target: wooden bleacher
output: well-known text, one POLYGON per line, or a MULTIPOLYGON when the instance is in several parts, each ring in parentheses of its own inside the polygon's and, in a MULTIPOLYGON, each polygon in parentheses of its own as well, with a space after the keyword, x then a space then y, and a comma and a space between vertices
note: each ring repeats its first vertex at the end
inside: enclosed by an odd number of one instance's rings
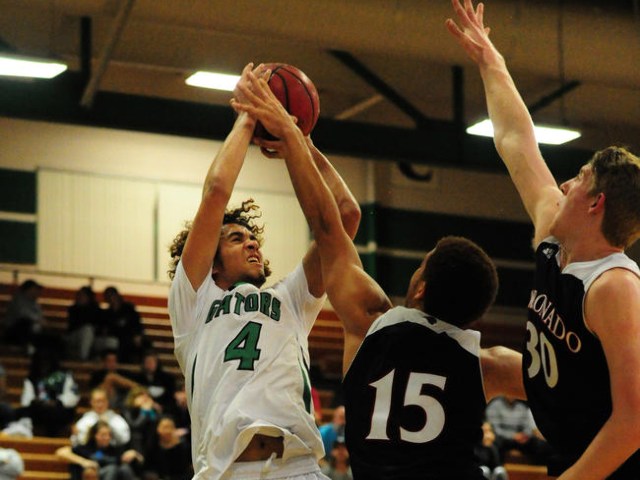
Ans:
POLYGON ((55 452, 59 447, 70 445, 69 439, 41 437, 34 437, 29 439, 0 435, 0 446, 4 448, 11 448, 20 452, 25 466, 25 473, 18 478, 21 480, 67 480, 71 477, 68 472, 68 463, 55 457, 55 452))

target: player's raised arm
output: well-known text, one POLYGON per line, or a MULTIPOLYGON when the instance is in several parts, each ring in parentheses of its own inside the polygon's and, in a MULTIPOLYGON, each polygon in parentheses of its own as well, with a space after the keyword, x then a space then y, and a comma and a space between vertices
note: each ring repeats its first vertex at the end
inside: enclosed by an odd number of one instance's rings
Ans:
POLYGON ((494 140, 497 150, 506 166, 536 229, 536 241, 544 238, 548 232, 548 224, 557 206, 557 201, 562 195, 538 148, 531 117, 506 66, 505 60, 489 39, 489 29, 483 24, 484 6, 481 2, 474 8, 471 0, 464 0, 464 5, 458 0, 451 0, 457 21, 447 19, 446 25, 449 31, 479 68, 484 85, 489 115, 494 127, 494 140))
MULTIPOLYGON (((357 232, 361 216, 359 204, 340 175, 326 157, 314 144, 308 134, 305 139, 312 157, 321 175, 336 201, 342 224, 349 237, 353 239, 357 232)), ((310 293, 317 297, 325 293, 325 287, 321 270, 320 256, 315 240, 311 245, 303 260, 303 265, 310 293)), ((282 151, 283 147, 283 142, 279 140, 271 140, 258 136, 254 138, 254 143, 260 147, 263 154, 270 158, 284 158, 282 151)))
MULTIPOLYGON (((197 290, 207 276, 211 274, 211 270, 220 235, 225 210, 246 155, 255 126, 255 120, 245 113, 238 116, 232 130, 227 137, 212 163, 209 169, 204 182, 202 198, 181 256, 181 261, 192 287, 197 290)), ((239 85, 248 82, 248 74, 253 70, 253 64, 248 64, 244 69, 239 85)))
POLYGON ((349 364, 373 320, 391 306, 390 302, 378 284, 365 273, 353 242, 343 226, 336 199, 322 176, 304 137, 286 111, 273 95, 264 81, 252 76, 253 91, 244 91, 251 105, 233 104, 238 111, 245 111, 259 119, 268 131, 282 140, 282 154, 285 159, 297 197, 313 232, 320 251, 323 278, 330 300, 345 328, 345 369, 349 364))
MULTIPOLYGON (((341 223, 350 240, 355 237, 360 222, 361 212, 358 204, 345 182, 326 157, 314 145, 308 135, 305 139, 312 157, 321 176, 332 195, 338 208, 341 223)), ((303 265, 309 286, 310 292, 317 296, 324 294, 326 288, 323 275, 320 254, 316 241, 314 241, 304 258, 303 265)))

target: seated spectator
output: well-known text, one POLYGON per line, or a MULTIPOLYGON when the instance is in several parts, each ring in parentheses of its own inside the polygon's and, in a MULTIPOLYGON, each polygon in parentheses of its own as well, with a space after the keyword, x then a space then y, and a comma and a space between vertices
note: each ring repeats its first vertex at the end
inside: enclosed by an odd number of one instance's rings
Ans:
POLYGON ((69 427, 75 415, 75 410, 80 398, 77 385, 71 373, 60 368, 58 356, 59 351, 54 348, 42 347, 35 351, 31 360, 28 377, 24 379, 21 397, 21 407, 16 412, 16 418, 27 417, 32 418, 34 435, 55 436, 69 436, 69 427))
POLYGON ((174 395, 174 409, 165 413, 171 416, 174 420, 179 435, 189 446, 191 443, 190 433, 191 423, 190 414, 188 409, 186 389, 183 381, 179 383, 179 384, 174 395))
POLYGON ((142 368, 140 373, 132 377, 137 383, 147 388, 150 395, 162 408, 164 412, 169 412, 175 409, 174 399, 175 389, 175 377, 162 369, 157 353, 148 350, 144 355, 142 364, 142 368))
POLYGON ((144 456, 145 460, 143 471, 143 480, 188 480, 192 478, 193 473, 190 450, 186 443, 183 442, 176 431, 176 427, 173 419, 167 416, 163 416, 158 423, 154 441, 146 451, 144 456))
POLYGON ((346 446, 344 436, 338 436, 334 442, 331 449, 327 454, 328 461, 326 465, 322 468, 322 472, 332 480, 353 480, 353 476, 351 470, 349 457, 349 453, 346 446))
POLYGON ((495 433, 495 444, 499 450, 502 462, 504 462, 505 454, 510 450, 516 450, 527 456, 532 463, 544 464, 551 449, 536 427, 532 414, 526 402, 505 396, 496 398, 489 403, 486 410, 486 419, 491 425, 495 433))
POLYGON ((117 410, 121 410, 124 406, 125 400, 131 388, 138 386, 136 382, 130 378, 131 374, 125 370, 119 368, 118 363, 117 350, 105 350, 102 354, 102 368, 94 371, 91 375, 89 385, 91 389, 98 388, 104 389, 107 393, 110 405, 117 410))
POLYGON ((15 413, 11 405, 7 399, 6 378, 6 372, 4 368, 0 364, 0 430, 4 429, 7 425, 15 419, 15 413))
POLYGON ((160 416, 160 405, 156 404, 143 386, 136 386, 130 390, 122 412, 123 416, 129 425, 131 430, 131 440, 130 444, 131 448, 141 452, 145 451, 148 443, 152 438, 155 433, 158 420, 160 416))
POLYGON ((107 394, 103 389, 97 388, 91 391, 90 402, 91 410, 86 412, 74 425, 74 434, 72 437, 72 444, 79 444, 86 443, 90 438, 88 434, 91 427, 101 420, 107 423, 111 429, 110 434, 111 440, 115 446, 124 446, 128 444, 130 440, 130 427, 124 418, 109 408, 109 403, 107 394))
POLYGON ((77 291, 75 297, 75 303, 68 308, 68 319, 66 339, 68 358, 84 361, 88 359, 93 347, 95 332, 95 327, 101 313, 95 294, 90 286, 84 286, 77 291))
POLYGON ((117 338, 118 342, 118 355, 121 361, 125 363, 135 363, 140 362, 143 351, 150 346, 144 337, 144 332, 140 317, 133 303, 124 300, 116 288, 112 286, 105 288, 103 296, 108 305, 107 309, 103 313, 106 325, 110 336, 117 338))
POLYGON ((125 451, 123 447, 115 446, 112 441, 112 432, 108 423, 101 420, 92 425, 88 433, 88 442, 71 447, 67 446, 59 448, 55 453, 58 457, 71 463, 70 472, 73 480, 79 480, 87 478, 87 473, 92 474, 91 470, 96 471, 98 480, 132 480, 136 479, 133 466, 134 463, 142 463, 144 457, 138 452, 131 449, 125 451))
POLYGON ((101 310, 100 316, 98 318, 95 325, 95 332, 93 346, 92 350, 94 358, 101 358, 107 352, 115 351, 117 355, 119 348, 119 340, 111 333, 104 310, 101 310))
POLYGON ((24 471, 24 463, 22 458, 19 453, 14 449, 4 448, 0 447, 0 480, 16 480, 24 471))
POLYGON ((30 349, 29 354, 37 342, 37 337, 42 331, 44 320, 43 312, 38 300, 43 287, 34 280, 29 279, 23 282, 15 293, 7 308, 5 320, 5 330, 4 335, 7 343, 18 345, 30 349))
POLYGON ((333 448, 334 443, 338 437, 344 437, 345 421, 345 407, 342 404, 334 409, 332 422, 321 426, 319 429, 322 439, 325 452, 325 458, 328 458, 333 448))
POLYGON ((508 475, 502 463, 499 451, 495 443, 495 435, 490 423, 484 422, 482 426, 483 436, 481 441, 473 451, 481 467, 483 475, 486 480, 508 480, 508 475))

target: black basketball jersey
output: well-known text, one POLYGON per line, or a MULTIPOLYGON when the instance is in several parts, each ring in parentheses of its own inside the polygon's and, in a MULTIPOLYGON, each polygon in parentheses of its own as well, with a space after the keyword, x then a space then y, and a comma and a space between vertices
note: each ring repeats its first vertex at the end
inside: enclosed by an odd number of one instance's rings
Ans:
MULTIPOLYGON (((599 260, 569 264, 561 271, 559 264, 559 246, 554 239, 547 239, 537 247, 535 280, 529 303, 526 342, 523 357, 523 376, 529 404, 533 413, 537 426, 556 452, 549 462, 549 475, 559 475, 578 459, 612 413, 612 404, 609 374, 605 355, 600 342, 586 326, 583 315, 583 302, 590 285, 604 272, 613 268, 626 268, 640 275, 637 264, 623 254, 614 254, 599 260)), ((610 479, 640 479, 640 455, 637 451, 610 479)))
POLYGON ((379 317, 371 327, 346 374, 343 385, 346 411, 346 441, 355 480, 380 480, 439 479, 474 480, 484 478, 474 458, 473 448, 482 440, 481 426, 486 403, 479 359, 480 333, 469 330, 463 330, 429 316, 418 310, 396 307, 379 317))

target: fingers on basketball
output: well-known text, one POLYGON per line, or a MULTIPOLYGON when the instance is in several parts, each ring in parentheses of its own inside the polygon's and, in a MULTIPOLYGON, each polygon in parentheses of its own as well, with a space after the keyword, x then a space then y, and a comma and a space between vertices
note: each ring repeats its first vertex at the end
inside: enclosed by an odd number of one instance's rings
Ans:
MULTIPOLYGON (((297 119, 296 123, 305 136, 309 135, 315 126, 319 116, 319 98, 315 84, 299 69, 290 65, 278 63, 265 64, 265 68, 272 71, 267 80, 270 89, 289 114, 297 119)), ((276 139, 258 122, 254 136, 270 140, 276 139)))

